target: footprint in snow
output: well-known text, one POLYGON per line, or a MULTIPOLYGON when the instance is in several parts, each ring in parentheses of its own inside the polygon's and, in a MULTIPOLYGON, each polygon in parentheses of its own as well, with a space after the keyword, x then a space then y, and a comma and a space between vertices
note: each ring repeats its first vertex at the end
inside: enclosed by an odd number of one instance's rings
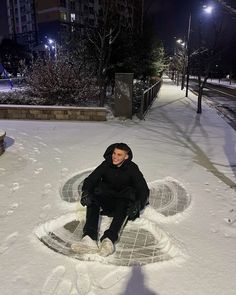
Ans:
POLYGON ((8 216, 12 215, 17 207, 19 206, 18 203, 14 203, 10 205, 9 208, 9 209, 6 214, 8 216))
POLYGON ((45 147, 47 146, 47 144, 43 142, 39 142, 39 144, 45 147))
POLYGON ((16 191, 17 190, 20 188, 20 184, 17 182, 16 182, 12 184, 12 190, 16 191))
MULTIPOLYGON (((65 267, 61 265, 53 269, 51 273, 47 278, 42 289, 41 294, 42 295, 56 295, 55 291, 62 281, 65 273, 65 267)), ((65 294, 66 295, 70 293, 65 294)))
POLYGON ((110 272, 100 280, 99 281, 95 280, 94 281, 94 285, 100 289, 107 289, 111 288, 121 281, 127 277, 127 271, 121 268, 116 268, 116 269, 110 272))
POLYGON ((18 235, 18 232, 13 232, 13 233, 7 236, 3 241, 0 246, 0 254, 2 254, 10 248, 14 243, 15 242, 18 235))
POLYGON ((35 169, 34 173, 37 174, 41 173, 43 170, 43 168, 38 168, 36 169, 35 169))
POLYGON ((13 194, 23 186, 19 186, 21 185, 17 182, 16 182, 12 184, 10 189, 10 193, 13 194))
POLYGON ((34 138, 41 140, 43 139, 39 136, 34 136, 34 138))
POLYGON ((40 150, 38 148, 34 147, 33 149, 34 153, 39 154, 40 154, 40 150))
POLYGON ((88 271, 86 266, 82 264, 78 264, 80 265, 76 265, 77 278, 77 282, 76 282, 78 293, 81 295, 85 295, 89 293, 91 289, 91 283, 90 278, 88 274, 88 271))
POLYGON ((61 163, 61 158, 55 157, 57 158, 54 158, 56 162, 61 163))
POLYGON ((37 159, 30 157, 29 160, 33 163, 37 162, 37 159))
POLYGON ((122 280, 127 277, 127 271, 125 271, 121 268, 117 268, 114 270, 108 273, 107 275, 100 279, 96 279, 96 277, 90 276, 89 277, 89 273, 91 273, 86 266, 82 264, 78 264, 77 266, 76 264, 77 278, 77 289, 80 295, 85 295, 90 293, 91 292, 91 288, 93 287, 101 289, 107 289, 111 288, 122 280))
POLYGON ((70 295, 72 290, 72 283, 71 281, 67 279, 63 279, 59 284, 56 290, 55 295, 70 295))
POLYGON ((59 153, 62 153, 62 151, 58 148, 54 148, 54 152, 55 151, 59 153))

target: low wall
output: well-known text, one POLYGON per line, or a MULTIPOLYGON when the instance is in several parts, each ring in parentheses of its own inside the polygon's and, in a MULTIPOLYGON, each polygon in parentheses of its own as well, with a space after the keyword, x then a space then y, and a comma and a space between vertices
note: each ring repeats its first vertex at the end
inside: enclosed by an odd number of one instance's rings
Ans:
POLYGON ((6 133, 6 132, 0 129, 0 156, 5 150, 4 140, 6 133))
POLYGON ((21 119, 28 120, 26 119, 33 120, 68 120, 91 121, 105 121, 107 112, 106 108, 98 107, 75 107, 53 106, 43 106, 9 105, 0 105, 0 119, 21 119))

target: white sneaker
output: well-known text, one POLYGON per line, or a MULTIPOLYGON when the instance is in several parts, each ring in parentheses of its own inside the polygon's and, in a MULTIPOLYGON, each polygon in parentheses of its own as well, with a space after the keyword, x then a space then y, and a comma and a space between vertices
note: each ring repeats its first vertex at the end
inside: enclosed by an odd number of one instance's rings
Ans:
POLYGON ((83 237, 80 242, 72 244, 71 247, 71 249, 75 252, 79 254, 94 254, 98 252, 98 246, 96 241, 92 239, 87 235, 83 237))
POLYGON ((104 238, 106 239, 102 240, 101 245, 100 245, 98 254, 101 256, 105 257, 110 255, 114 253, 115 252, 115 248, 113 242, 108 238, 104 238))

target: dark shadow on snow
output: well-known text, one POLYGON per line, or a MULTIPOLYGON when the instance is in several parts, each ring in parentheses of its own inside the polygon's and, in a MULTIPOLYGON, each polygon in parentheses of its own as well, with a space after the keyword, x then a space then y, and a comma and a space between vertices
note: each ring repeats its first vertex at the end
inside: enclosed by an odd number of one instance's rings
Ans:
POLYGON ((142 272, 141 266, 133 266, 132 268, 132 272, 131 277, 128 282, 124 292, 123 292, 119 295, 158 295, 158 293, 155 293, 147 288, 145 285, 145 277, 143 273, 142 272))
POLYGON ((15 141, 14 139, 7 136, 6 135, 4 139, 5 149, 6 149, 13 145, 15 141))
MULTIPOLYGON (((199 130, 206 143, 210 140, 209 134, 206 131, 203 124, 201 122, 201 116, 196 113, 193 121, 191 117, 189 123, 184 128, 174 120, 170 118, 164 108, 159 110, 158 115, 160 120, 167 123, 167 126, 171 126, 171 131, 170 135, 167 135, 166 131, 163 131, 163 138, 172 142, 174 145, 183 147, 187 149, 192 152, 193 156, 193 161, 197 164, 203 167, 210 172, 229 187, 233 189, 236 189, 236 184, 233 180, 228 177, 226 173, 220 171, 217 167, 222 165, 214 162, 207 156, 210 152, 209 147, 207 154, 192 137, 195 129, 199 130)), ((230 166, 235 174, 235 161, 232 159, 235 153, 234 151, 235 145, 230 134, 225 135, 225 153, 231 163, 230 166)), ((161 132, 156 130, 156 128, 152 128, 146 125, 144 128, 154 133, 161 132)), ((150 113, 148 120, 151 122, 152 118, 150 113)))

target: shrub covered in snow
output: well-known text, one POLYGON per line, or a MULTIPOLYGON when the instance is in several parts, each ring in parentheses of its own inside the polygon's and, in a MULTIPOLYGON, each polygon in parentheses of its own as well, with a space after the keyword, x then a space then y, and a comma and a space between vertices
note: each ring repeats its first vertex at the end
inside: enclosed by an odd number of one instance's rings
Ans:
POLYGON ((37 59, 26 71, 25 78, 28 96, 36 98, 36 100, 41 100, 45 104, 54 105, 75 104, 79 104, 87 100, 96 100, 98 97, 99 90, 97 86, 96 79, 90 66, 64 52, 59 52, 56 58, 37 59))

